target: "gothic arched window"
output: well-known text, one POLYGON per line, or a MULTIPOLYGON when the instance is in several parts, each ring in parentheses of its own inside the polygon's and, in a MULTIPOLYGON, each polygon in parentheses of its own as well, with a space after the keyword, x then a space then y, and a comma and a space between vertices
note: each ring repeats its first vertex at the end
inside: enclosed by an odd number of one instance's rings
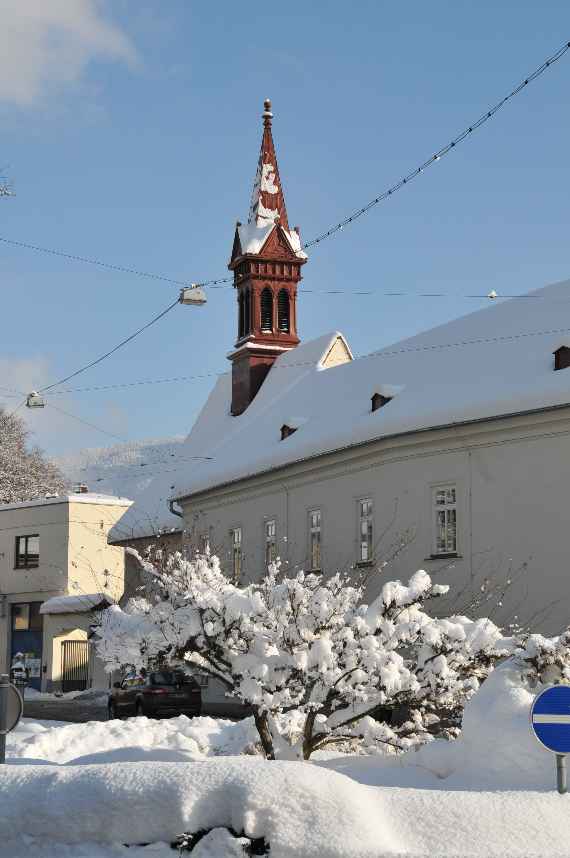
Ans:
POLYGON ((267 287, 263 289, 261 296, 261 330, 268 332, 273 330, 273 296, 271 290, 267 287))
POLYGON ((290 329, 290 312, 289 295, 287 289, 281 289, 278 295, 278 330, 282 332, 289 333, 290 329))

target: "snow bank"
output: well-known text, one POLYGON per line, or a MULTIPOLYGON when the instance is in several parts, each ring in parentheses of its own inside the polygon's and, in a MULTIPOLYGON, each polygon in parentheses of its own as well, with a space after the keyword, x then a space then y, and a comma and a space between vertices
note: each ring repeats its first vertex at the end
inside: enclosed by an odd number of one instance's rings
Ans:
POLYGON ((318 765, 346 774, 363 784, 382 786, 418 786, 431 789, 471 790, 504 789, 517 791, 528 790, 552 790, 555 786, 555 757, 541 747, 532 734, 529 717, 531 703, 542 686, 532 691, 522 684, 515 660, 508 660, 495 670, 465 707, 462 733, 456 741, 437 740, 397 757, 355 757, 347 756, 325 759, 316 754, 318 765))
POLYGON ((570 797, 544 792, 482 792, 365 787, 340 774, 300 762, 269 762, 254 757, 229 757, 191 763, 119 763, 112 765, 7 767, 0 788, 2 807, 2 856, 13 856, 24 818, 28 835, 44 841, 118 843, 168 842, 181 832, 227 826, 250 837, 264 837, 271 844, 271 858, 384 858, 393 855, 465 858, 483 854, 488 858, 569 858, 567 814, 570 810, 570 797))
POLYGON ((397 851, 399 840, 373 790, 355 784, 348 778, 307 765, 283 762, 269 763, 261 759, 230 757, 196 763, 119 763, 112 765, 53 767, 46 766, 8 767, 0 787, 3 842, 18 839, 24 818, 28 835, 49 841, 78 842, 89 840, 112 843, 138 843, 170 840, 182 832, 228 826, 251 837, 266 837, 272 845, 272 858, 379 855, 379 849, 397 851))
POLYGON ((526 789, 553 789, 555 782, 555 758, 540 746, 532 734, 529 717, 530 708, 535 695, 541 687, 532 692, 521 684, 520 672, 513 661, 509 660, 495 670, 483 684, 479 692, 468 702, 464 713, 462 734, 456 742, 437 741, 420 749, 415 756, 417 765, 426 766, 439 777, 446 779, 446 786, 456 785, 460 787, 526 789))
POLYGON ((155 720, 144 717, 89 723, 60 725, 50 728, 47 722, 30 734, 31 726, 27 721, 8 737, 8 763, 16 762, 20 765, 27 760, 44 761, 55 764, 83 764, 99 762, 159 760, 174 761, 200 760, 208 756, 239 754, 258 739, 252 718, 240 722, 204 717, 190 719, 182 715, 168 720, 155 720))
MULTIPOLYGON (((166 845, 184 832, 229 827, 252 838, 263 837, 271 844, 271 858, 476 858, 570 858, 570 795, 560 796, 554 791, 554 758, 532 738, 528 712, 535 693, 524 686, 515 662, 511 659, 496 670, 466 707, 463 734, 456 742, 437 741, 398 757, 342 755, 328 760, 320 753, 315 763, 267 761, 255 756, 237 756, 256 736, 251 719, 239 722, 205 718, 152 721, 145 718, 50 727, 46 723, 24 722, 9 738, 9 760, 0 782, 0 858, 95 858, 160 856, 172 854, 166 845), (134 844, 127 853, 121 844, 134 844)), ((211 833, 196 858, 222 858, 240 853, 224 832, 211 833)))

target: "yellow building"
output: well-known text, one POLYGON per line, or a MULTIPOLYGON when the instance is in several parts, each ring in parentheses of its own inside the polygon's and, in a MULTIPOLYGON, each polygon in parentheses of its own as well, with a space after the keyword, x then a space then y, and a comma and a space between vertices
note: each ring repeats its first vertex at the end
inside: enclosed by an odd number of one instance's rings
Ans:
POLYGON ((0 506, 0 671, 27 675, 29 686, 39 691, 72 690, 105 683, 101 668, 93 659, 88 638, 98 609, 120 599, 124 590, 124 549, 107 543, 109 531, 131 505, 131 501, 124 498, 80 492, 75 494, 55 496, 0 506))

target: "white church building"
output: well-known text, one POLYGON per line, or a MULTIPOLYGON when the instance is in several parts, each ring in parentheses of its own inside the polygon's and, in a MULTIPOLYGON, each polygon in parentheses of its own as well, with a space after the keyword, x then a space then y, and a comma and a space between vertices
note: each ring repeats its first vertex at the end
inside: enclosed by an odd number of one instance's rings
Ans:
POLYGON ((289 227, 272 138, 270 103, 266 103, 261 153, 248 222, 237 226, 230 264, 237 296, 237 340, 230 354, 231 371, 219 378, 180 452, 181 464, 175 473, 160 475, 119 522, 116 533, 145 536, 150 528, 180 530, 189 546, 209 545, 222 559, 229 575, 244 582, 259 577, 269 561, 279 556, 286 570, 346 571, 357 580, 365 579, 372 595, 386 579, 408 577, 420 567, 452 587, 447 603, 439 609, 491 615, 499 624, 513 622, 552 634, 570 625, 570 314, 570 281, 552 285, 518 299, 492 300, 489 307, 355 360, 341 332, 327 333, 312 342, 298 342, 296 300, 305 255, 296 228, 289 227), (157 496, 170 498, 150 520, 157 496))

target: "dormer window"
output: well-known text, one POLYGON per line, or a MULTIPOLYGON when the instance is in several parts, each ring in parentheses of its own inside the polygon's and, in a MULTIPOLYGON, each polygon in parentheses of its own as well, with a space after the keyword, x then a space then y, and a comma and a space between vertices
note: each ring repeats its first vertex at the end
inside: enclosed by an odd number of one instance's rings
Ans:
POLYGON ((570 347, 566 345, 562 345, 554 351, 554 370, 561 370, 570 367, 570 347))
POLYGON ((284 440, 295 432, 296 432, 298 427, 294 427, 284 424, 281 428, 281 440, 284 440))
POLYGON ((371 412, 374 412, 381 408, 391 401, 393 397, 384 395, 380 393, 376 392, 371 398, 371 412))

